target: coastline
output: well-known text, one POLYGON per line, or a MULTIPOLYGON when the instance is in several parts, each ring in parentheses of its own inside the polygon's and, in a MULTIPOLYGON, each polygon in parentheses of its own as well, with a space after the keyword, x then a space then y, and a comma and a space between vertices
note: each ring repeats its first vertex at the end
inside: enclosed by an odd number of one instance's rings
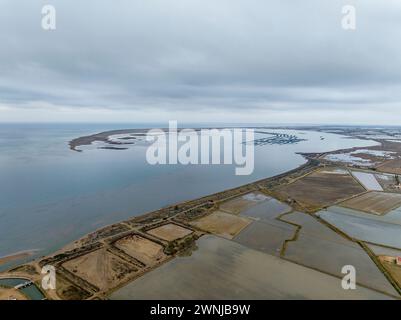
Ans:
MULTIPOLYGON (((70 283, 79 291, 77 298, 82 299, 106 299, 114 292, 151 271, 170 261, 181 251, 191 251, 194 242, 205 233, 195 228, 191 222, 209 214, 223 203, 229 200, 251 192, 259 192, 269 195, 276 188, 283 184, 291 183, 298 180, 323 167, 330 167, 311 157, 306 163, 294 169, 281 174, 203 197, 171 205, 148 213, 115 223, 90 233, 52 254, 19 266, 0 274, 3 277, 27 277, 39 283, 41 267, 49 264, 56 267, 58 276, 62 283, 70 283), (150 240, 155 241, 154 237, 150 237, 147 231, 169 223, 187 228, 194 232, 194 236, 184 237, 185 241, 179 242, 178 253, 170 254, 167 258, 136 273, 125 276, 121 281, 106 289, 97 287, 70 272, 65 266, 70 261, 76 261, 97 252, 109 252, 120 258, 127 260, 135 265, 139 262, 127 257, 116 245, 121 240, 131 236, 146 237, 150 240), (188 246, 187 239, 192 239, 188 246)), ((49 299, 70 299, 70 296, 62 296, 54 292, 47 294, 49 299)), ((293 209, 307 212, 305 208, 299 207, 293 203, 293 209)), ((167 243, 159 242, 165 249, 167 243)), ((322 208, 315 208, 311 213, 322 208)), ((65 290, 64 284, 60 290, 65 290)))
MULTIPOLYGON (((266 183, 266 188, 272 188, 275 182, 298 173, 304 173, 304 169, 310 168, 314 169, 321 164, 328 165, 334 165, 333 162, 326 161, 322 158, 326 155, 334 153, 379 147, 384 144, 380 141, 361 137, 357 137, 361 140, 373 141, 379 144, 368 147, 355 147, 344 149, 339 149, 321 153, 307 153, 299 152, 297 153, 305 159, 304 163, 292 169, 273 176, 263 178, 241 185, 197 198, 170 204, 159 209, 143 213, 134 217, 120 220, 94 230, 86 234, 56 251, 60 252, 80 241, 98 233, 107 233, 108 229, 125 222, 130 221, 134 221, 140 223, 145 223, 155 219, 166 219, 170 217, 170 213, 165 212, 176 210, 174 208, 181 207, 185 208, 202 206, 202 203, 209 201, 217 201, 230 199, 225 195, 231 192, 235 192, 231 197, 238 196, 237 190, 245 188, 247 190, 243 193, 258 189, 260 184, 266 183)), ((89 145, 96 141, 103 142, 112 145, 109 147, 102 147, 111 150, 125 150, 125 148, 116 147, 112 146, 126 143, 113 142, 109 140, 109 136, 123 134, 142 134, 150 129, 137 129, 124 129, 105 131, 86 136, 79 137, 69 141, 70 150, 80 152, 84 151, 76 149, 81 146, 89 145)), ((308 127, 255 127, 255 129, 271 129, 294 130, 302 130, 320 132, 325 132, 324 128, 308 127)), ((335 135, 347 135, 347 132, 336 132, 335 135)), ((346 138, 356 138, 354 135, 350 135, 346 138)), ((201 128, 195 129, 200 130, 201 128)))
MULTIPOLYGON (((97 288, 79 280, 73 275, 66 271, 62 265, 67 261, 98 250, 104 246, 111 246, 116 241, 133 233, 143 235, 145 230, 170 221, 175 224, 179 224, 186 227, 190 226, 189 221, 208 214, 212 210, 220 203, 253 191, 263 191, 279 185, 288 179, 296 179, 305 175, 319 167, 319 161, 312 159, 307 159, 307 162, 298 167, 291 170, 272 177, 266 178, 233 188, 208 195, 203 197, 169 205, 165 207, 106 226, 89 233, 54 252, 31 261, 13 266, 0 273, 0 277, 23 277, 30 278, 35 282, 39 282, 41 267, 48 264, 53 265, 58 269, 62 277, 73 283, 79 283, 79 287, 85 292, 82 297, 85 297, 87 291, 92 292, 91 299, 106 298, 110 293, 147 272, 159 266, 158 264, 128 279, 122 284, 106 292, 97 292, 97 288)), ((169 261, 174 255, 161 262, 162 263, 169 261)), ((56 298, 53 294, 50 298, 56 298)))
MULTIPOLYGON (((208 215, 217 209, 223 203, 251 192, 257 192, 267 195, 275 196, 275 189, 285 184, 290 184, 318 170, 338 166, 325 164, 319 160, 319 154, 302 154, 308 161, 298 167, 283 173, 202 197, 174 204, 121 221, 96 230, 90 233, 49 255, 11 269, 4 273, 0 273, 0 277, 28 277, 38 284, 40 279, 40 269, 46 265, 53 265, 56 269, 61 288, 54 292, 46 292, 48 299, 107 299, 110 295, 133 281, 158 268, 185 252, 191 252, 196 241, 207 233, 195 227, 192 222, 208 215), (176 242, 174 251, 158 262, 148 266, 138 265, 138 261, 129 256, 118 247, 118 242, 133 236, 147 239, 161 245, 165 253, 170 244, 151 235, 147 232, 167 224, 171 224, 192 230, 192 234, 185 236, 176 242), (138 272, 129 272, 120 279, 115 281, 106 288, 97 286, 85 280, 78 274, 72 273, 68 264, 72 261, 80 261, 86 257, 102 253, 112 255, 139 268, 138 272), (72 286, 76 292, 74 297, 64 294, 72 286)), ((313 215, 323 207, 307 208, 297 203, 292 203, 293 211, 302 211, 313 215)), ((284 202, 288 199, 278 199, 284 202)))
POLYGON ((106 131, 98 133, 91 135, 79 137, 70 141, 69 142, 69 146, 71 150, 78 152, 82 152, 82 150, 81 150, 76 149, 80 146, 90 145, 94 142, 96 141, 103 142, 109 142, 108 138, 112 135, 119 134, 130 134, 137 133, 143 131, 142 129, 123 129, 119 130, 114 130, 106 131))
MULTIPOLYGON (((24 276, 28 276, 24 269, 28 267, 35 270, 33 278, 40 274, 40 268, 47 264, 55 265, 67 280, 65 281, 82 286, 84 292, 89 292, 90 299, 105 298, 113 291, 167 261, 175 256, 174 254, 161 263, 145 269, 138 274, 129 277, 115 287, 104 290, 91 286, 69 272, 62 266, 67 262, 104 249, 108 251, 114 250, 112 254, 127 259, 114 245, 118 241, 133 234, 145 237, 147 230, 160 226, 167 223, 172 223, 199 232, 190 222, 207 215, 222 203, 250 192, 261 192, 268 195, 274 195, 274 189, 283 184, 291 183, 322 167, 336 166, 335 162, 325 161, 324 156, 331 153, 338 153, 358 149, 383 148, 383 141, 364 138, 359 139, 373 141, 379 144, 371 147, 358 147, 334 150, 329 152, 315 153, 297 153, 305 159, 305 163, 291 170, 270 177, 264 178, 245 184, 197 198, 168 205, 164 207, 119 221, 92 231, 54 252, 31 261, 25 262, 17 266, 10 267, 4 274, 24 276)), ((113 130, 71 140, 86 143, 100 139, 107 141, 110 135, 131 132, 143 132, 143 128, 127 130, 113 130)), ((292 203, 294 210, 308 212, 308 208, 300 207, 296 204, 292 203)), ((308 213, 312 213, 321 208, 314 208, 308 213)), ((16 255, 17 258, 27 258, 27 255, 21 256, 16 255)), ((287 199, 278 199, 286 203, 287 199)), ((75 141, 75 148, 80 146, 75 141)), ((81 295, 84 299, 87 293, 81 295)), ((164 249, 167 243, 163 243, 164 249)), ((317 131, 314 127, 313 131, 317 131)))
MULTIPOLYGON (((111 141, 109 140, 110 136, 118 134, 133 134, 142 135, 149 129, 139 128, 133 128, 129 129, 123 129, 104 131, 86 136, 82 136, 71 140, 69 142, 70 149, 75 149, 82 145, 86 145, 91 143, 94 141, 106 141, 107 145, 111 142, 109 149, 117 152, 122 150, 119 145, 114 146, 114 144, 125 144, 125 140, 120 143, 118 139, 111 141)), ((267 126, 263 127, 255 127, 253 128, 264 129, 301 130, 322 131, 324 132, 325 128, 307 127, 274 127, 267 126)), ((302 165, 307 164, 308 158, 317 158, 324 153, 305 153, 297 152, 303 160, 298 163, 302 165)), ((118 220, 108 222, 97 228, 105 228, 109 225, 115 224, 118 220)), ((197 198, 197 196, 193 197, 188 197, 178 201, 178 205, 182 201, 187 202, 191 202, 191 199, 197 198)), ((297 170, 297 166, 295 166, 289 171, 283 171, 278 175, 284 175, 289 174, 292 170, 297 170)), ((149 213, 142 214, 147 211, 146 209, 136 214, 140 214, 136 217, 141 217, 149 213)), ((7 265, 1 265, 5 268, 3 270, 15 266, 15 264, 9 264, 7 265)), ((47 255, 55 251, 51 249, 51 252, 45 251, 40 255, 47 255)), ((85 232, 75 238, 81 238, 81 235, 90 233, 90 229, 85 232)), ((20 259, 22 260, 16 263, 24 263, 28 261, 25 256, 25 259, 20 259)), ((230 186, 232 188, 240 187, 243 184, 239 184, 230 186)), ((339 152, 339 150, 334 150, 323 154, 339 152)), ((224 192, 227 188, 222 188, 216 191, 224 192)), ((340 135, 343 134, 347 134, 347 132, 335 132, 340 135)), ((268 180, 276 175, 267 175, 268 180)), ((259 175, 260 180, 267 179, 259 175)), ((248 183, 257 183, 256 178, 254 181, 248 183)), ((176 205, 177 203, 171 201, 172 205, 176 205)), ((128 220, 129 216, 121 218, 128 220)), ((361 138, 361 140, 369 140, 371 139, 361 138)), ((81 152, 85 150, 76 150, 74 151, 81 152)), ((204 192, 205 196, 207 197, 208 192, 204 192)), ((74 239, 74 238, 70 238, 68 243, 74 239)), ((39 257, 37 254, 34 258, 39 257)), ((167 207, 170 203, 166 203, 167 207)), ((152 208, 152 210, 156 210, 156 208, 152 208)), ((63 246, 59 248, 64 247, 64 243, 63 246)))
POLYGON ((31 256, 36 252, 39 250, 37 249, 30 249, 32 250, 27 250, 16 252, 15 253, 0 257, 0 266, 4 265, 10 262, 22 259, 27 258, 31 256))

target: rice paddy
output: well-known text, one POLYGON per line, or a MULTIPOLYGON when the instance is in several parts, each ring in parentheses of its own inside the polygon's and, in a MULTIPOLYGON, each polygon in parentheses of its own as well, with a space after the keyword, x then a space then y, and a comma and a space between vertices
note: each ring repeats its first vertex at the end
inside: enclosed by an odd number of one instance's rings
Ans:
POLYGON ((395 176, 396 175, 390 174, 375 174, 375 176, 377 180, 384 190, 389 190, 394 189, 397 183, 395 176))
POLYGON ((401 206, 401 194, 393 193, 377 192, 369 192, 346 201, 341 203, 341 206, 347 207, 356 210, 358 210, 377 215, 383 215, 396 208, 401 206))
POLYGON ((326 240, 349 245, 352 246, 356 246, 358 245, 351 242, 323 224, 313 217, 311 215, 300 212, 295 212, 283 216, 280 220, 285 221, 298 225, 300 229, 299 233, 308 235, 318 239, 326 240))
POLYGON ((383 221, 372 218, 365 214, 366 217, 340 212, 337 207, 327 209, 318 213, 320 217, 354 239, 362 240, 367 242, 401 249, 401 225, 383 221))
POLYGON ((196 221, 192 222, 192 226, 193 225, 200 229, 220 236, 229 239, 231 239, 239 233, 243 229, 251 223, 251 220, 243 217, 241 217, 221 211, 216 211, 211 214, 196 221))
POLYGON ((95 286, 101 290, 107 290, 125 281, 129 276, 138 271, 138 269, 134 268, 129 264, 123 260, 104 249, 100 249, 71 260, 70 260, 63 264, 64 268, 95 286))
POLYGON ((185 228, 173 223, 169 223, 152 229, 147 231, 147 233, 165 241, 173 241, 184 237, 192 233, 193 231, 189 229, 185 228))
POLYGON ((374 262, 362 248, 352 245, 353 243, 349 241, 350 245, 346 244, 313 237, 302 232, 296 241, 288 243, 285 253, 285 258, 311 268, 340 277, 344 276, 341 272, 343 266, 347 265, 351 265, 355 267, 357 275, 357 284, 363 285, 392 295, 397 295, 397 293, 389 282, 377 267, 374 262))
POLYGON ((381 165, 377 167, 377 170, 383 172, 397 174, 401 174, 401 159, 395 159, 393 160, 387 161, 381 165))
POLYGON ((357 183, 351 175, 347 173, 336 173, 324 171, 316 171, 290 184, 280 187, 275 191, 280 198, 295 200, 298 204, 310 209, 322 207, 330 205, 339 201, 366 191, 359 183, 357 183))
POLYGON ((153 241, 147 239, 138 235, 130 235, 115 242, 114 245, 132 257, 140 261, 146 265, 149 266, 153 265, 162 260, 166 258, 166 256, 163 252, 163 246, 153 241))
POLYGON ((280 256, 285 240, 293 238, 297 227, 278 221, 272 221, 268 222, 262 221, 255 221, 242 231, 239 235, 234 238, 234 241, 247 247, 276 256, 280 256))
POLYGON ((241 212, 241 216, 251 217, 255 219, 265 220, 269 220, 274 219, 283 214, 291 211, 292 209, 290 206, 277 200, 271 197, 270 199, 262 202, 246 210, 241 212))
POLYGON ((198 248, 190 257, 180 257, 168 262, 115 292, 111 295, 111 299, 133 299, 137 300, 146 299, 191 299, 195 300, 214 299, 389 299, 390 297, 379 292, 358 286, 356 290, 343 290, 341 286, 341 280, 337 278, 246 247, 232 241, 213 236, 204 236, 198 242, 198 248))
POLYGON ((271 199, 271 197, 269 197, 261 193, 257 192, 252 192, 236 198, 229 200, 225 202, 220 205, 220 209, 229 213, 238 214, 243 211, 248 209, 258 204, 267 200, 271 199))
POLYGON ((401 258, 401 250, 394 249, 377 245, 369 244, 367 244, 368 248, 377 256, 381 256, 385 255, 390 256, 400 256, 401 258))

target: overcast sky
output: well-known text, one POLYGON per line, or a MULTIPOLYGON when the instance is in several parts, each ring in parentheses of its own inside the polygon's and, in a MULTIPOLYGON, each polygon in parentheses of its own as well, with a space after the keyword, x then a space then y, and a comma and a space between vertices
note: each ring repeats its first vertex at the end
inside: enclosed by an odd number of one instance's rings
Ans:
POLYGON ((191 122, 322 123, 355 123, 401 125, 401 0, 114 0, 0 0, 0 121, 160 122, 171 120, 191 122), (46 31, 41 28, 41 9, 44 4, 52 4, 56 8, 57 30, 46 31), (342 6, 350 3, 356 7, 356 31, 344 30, 341 26, 342 6))

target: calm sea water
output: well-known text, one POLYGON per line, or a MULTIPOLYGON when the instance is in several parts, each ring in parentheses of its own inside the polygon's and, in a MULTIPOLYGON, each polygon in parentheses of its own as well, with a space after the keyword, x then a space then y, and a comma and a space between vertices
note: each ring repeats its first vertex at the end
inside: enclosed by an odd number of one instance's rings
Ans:
MULTIPOLYGON (((68 146, 69 140, 81 136, 107 130, 134 127, 127 125, 52 125, 2 124, 0 128, 0 257, 20 251, 38 249, 34 257, 45 255, 97 228, 171 204, 209 194, 287 171, 305 163, 304 158, 295 152, 321 152, 356 146, 372 146, 376 142, 345 138, 339 135, 305 131, 279 130, 286 133, 292 133, 306 140, 292 145, 271 145, 255 147, 255 171, 249 176, 234 176, 234 167, 230 165, 177 165, 155 166, 147 164, 145 156, 146 146, 132 146, 127 150, 121 151, 90 148, 81 153, 71 151, 68 146)), ((2 265, 2 270, 11 265, 2 265)))

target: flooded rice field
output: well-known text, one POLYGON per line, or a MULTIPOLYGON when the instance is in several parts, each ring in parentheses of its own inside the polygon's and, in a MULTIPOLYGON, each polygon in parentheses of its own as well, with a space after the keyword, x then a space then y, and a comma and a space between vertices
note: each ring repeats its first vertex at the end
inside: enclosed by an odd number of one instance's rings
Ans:
POLYGON ((260 203, 263 203, 268 200, 272 199, 272 198, 258 192, 253 192, 244 195, 240 197, 237 197, 228 201, 227 201, 220 205, 220 209, 227 212, 235 214, 239 214, 239 213, 252 207, 260 203))
POLYGON ((288 242, 285 251, 285 258, 305 266, 340 277, 343 277, 341 270, 344 265, 353 265, 356 269, 358 276, 357 283, 388 294, 397 295, 397 293, 365 251, 357 244, 336 233, 328 227, 309 215, 297 212, 282 217, 282 219, 296 224, 301 227, 298 236, 296 240, 288 242))
POLYGON ((274 299, 387 299, 391 297, 375 291, 358 286, 356 290, 343 291, 340 279, 278 258, 246 247, 228 240, 209 235, 201 238, 198 242, 198 248, 191 256, 177 258, 148 273, 113 293, 110 299, 169 299, 274 299))
POLYGON ((264 201, 248 209, 241 212, 241 215, 244 216, 255 218, 255 219, 268 220, 274 219, 283 214, 291 211, 293 209, 286 204, 279 201, 273 198, 264 201))
POLYGON ((282 216, 281 220, 289 222, 297 225, 301 227, 300 234, 305 234, 313 237, 317 239, 321 239, 335 242, 349 245, 353 246, 357 246, 357 244, 354 244, 345 238, 341 236, 320 222, 315 218, 307 214, 299 212, 295 212, 282 216))
POLYGON ((268 222, 262 221, 254 221, 238 235, 234 239, 234 241, 247 247, 279 257, 285 240, 293 238, 297 227, 278 221, 272 221, 268 222))
POLYGON ((393 256, 397 256, 401 257, 401 250, 394 249, 376 245, 371 244, 367 244, 368 248, 377 256, 384 255, 393 256))
POLYGON ((344 276, 341 272, 343 266, 347 265, 351 265, 355 267, 357 275, 357 284, 372 288, 379 291, 394 295, 398 295, 396 291, 377 267, 374 262, 362 248, 317 238, 304 234, 300 234, 298 239, 294 242, 288 242, 285 254, 285 258, 301 264, 336 276, 341 278, 344 276))
POLYGON ((329 211, 339 213, 337 214, 349 215, 366 219, 370 219, 376 221, 386 222, 392 224, 396 224, 401 225, 401 207, 395 209, 384 215, 376 215, 370 214, 366 212, 340 206, 334 206, 329 208, 329 211))
POLYGON ((397 248, 401 248, 401 225, 391 223, 382 221, 368 217, 359 217, 355 215, 340 213, 336 206, 333 211, 331 208, 319 212, 318 215, 323 219, 348 235, 353 238, 372 243, 397 248))

